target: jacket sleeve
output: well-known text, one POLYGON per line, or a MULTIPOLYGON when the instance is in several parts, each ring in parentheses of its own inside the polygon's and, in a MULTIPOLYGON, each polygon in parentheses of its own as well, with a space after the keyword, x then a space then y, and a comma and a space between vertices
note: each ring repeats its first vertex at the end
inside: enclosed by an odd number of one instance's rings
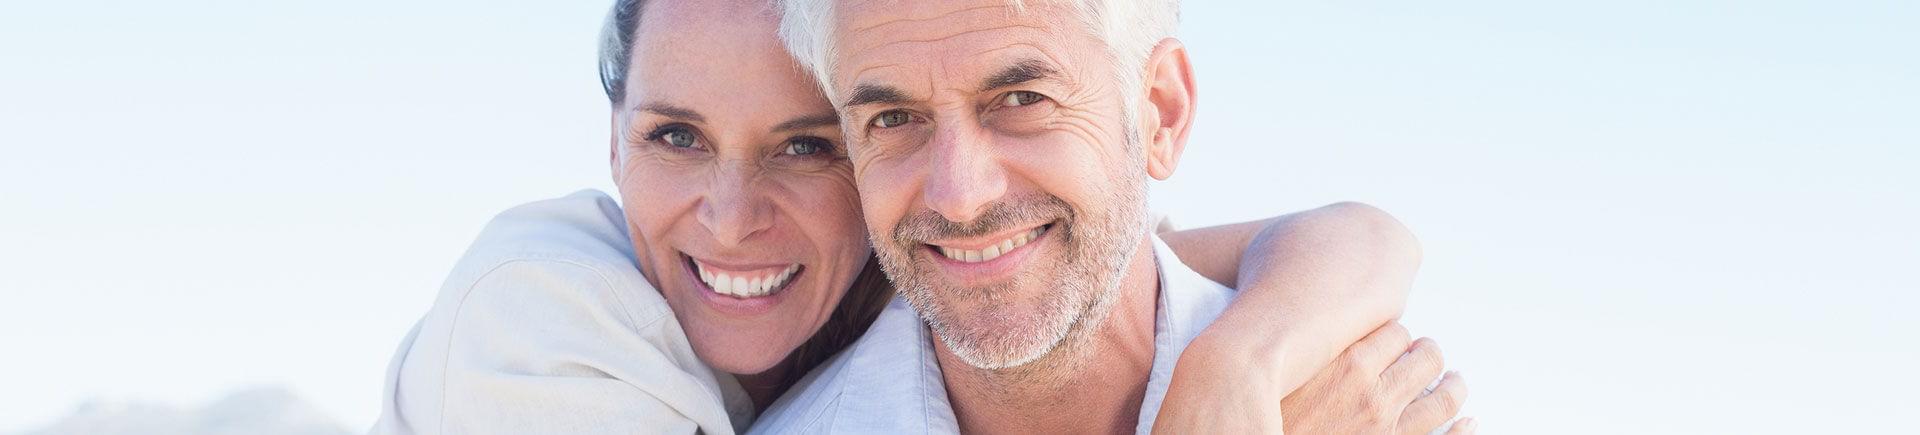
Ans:
POLYGON ((445 338, 414 340, 412 353, 444 353, 444 358, 421 358, 426 367, 410 367, 399 375, 440 376, 440 380, 401 394, 437 395, 407 402, 440 409, 398 410, 411 433, 488 434, 579 433, 734 434, 715 374, 695 357, 678 323, 657 293, 643 285, 618 285, 595 266, 563 258, 521 259, 503 262, 480 275, 464 293, 444 293, 426 322, 444 324, 445 328, 423 328, 421 334, 443 333, 445 338))

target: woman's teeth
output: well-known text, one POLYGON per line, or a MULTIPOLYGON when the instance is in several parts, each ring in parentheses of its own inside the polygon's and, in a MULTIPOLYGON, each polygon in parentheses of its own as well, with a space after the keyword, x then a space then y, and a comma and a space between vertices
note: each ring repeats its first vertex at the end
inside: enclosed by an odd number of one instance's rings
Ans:
POLYGON ((743 298, 764 296, 786 284, 799 268, 798 264, 791 265, 776 273, 755 277, 736 275, 725 272, 714 272, 698 261, 693 261, 701 280, 718 293, 743 298))
POLYGON ((1020 233, 1001 241, 982 250, 976 250, 958 249, 935 245, 938 251, 947 258, 961 262, 972 263, 989 261, 1028 243, 1037 238, 1043 233, 1046 227, 1042 226, 1020 233))

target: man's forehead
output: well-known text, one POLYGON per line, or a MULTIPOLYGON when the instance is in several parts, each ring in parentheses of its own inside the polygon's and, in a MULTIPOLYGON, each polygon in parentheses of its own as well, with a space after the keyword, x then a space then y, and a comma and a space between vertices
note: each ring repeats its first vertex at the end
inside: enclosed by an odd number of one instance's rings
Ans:
POLYGON ((1035 61, 1058 66, 1071 61, 1065 36, 1077 30, 1047 5, 1029 4, 1018 8, 1009 0, 981 0, 954 2, 911 2, 873 1, 844 3, 840 21, 834 84, 843 91, 863 83, 878 81, 917 92, 950 87, 972 87, 975 82, 1013 65, 1035 61), (943 83, 954 78, 966 83, 943 83))
POLYGON ((836 14, 836 34, 840 51, 867 51, 882 45, 912 41, 933 42, 975 33, 1022 27, 1049 32, 1066 29, 1057 27, 1064 23, 1056 18, 1067 16, 1066 10, 1049 2, 1002 0, 957 0, 953 1, 863 1, 843 2, 836 14))

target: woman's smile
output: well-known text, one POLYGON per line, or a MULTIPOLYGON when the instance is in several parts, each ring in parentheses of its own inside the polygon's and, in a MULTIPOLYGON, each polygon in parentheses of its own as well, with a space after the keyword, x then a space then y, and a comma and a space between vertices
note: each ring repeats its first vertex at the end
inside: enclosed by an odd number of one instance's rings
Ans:
POLYGON ((721 294, 743 299, 768 296, 782 291, 803 268, 799 263, 793 263, 781 265, 745 265, 725 263, 713 260, 706 260, 683 254, 699 279, 706 289, 721 294))

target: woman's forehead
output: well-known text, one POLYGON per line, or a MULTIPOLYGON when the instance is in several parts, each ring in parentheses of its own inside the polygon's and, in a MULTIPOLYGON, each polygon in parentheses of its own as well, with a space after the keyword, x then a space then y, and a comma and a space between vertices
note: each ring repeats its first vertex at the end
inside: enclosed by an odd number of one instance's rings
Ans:
POLYGON ((746 118, 733 121, 759 123, 779 123, 799 113, 831 112, 831 107, 812 80, 784 49, 777 36, 778 16, 752 8, 743 12, 726 0, 709 6, 703 2, 680 1, 661 5, 660 9, 643 12, 628 73, 628 98, 636 108, 655 102, 692 109, 712 118, 717 115, 746 118))

